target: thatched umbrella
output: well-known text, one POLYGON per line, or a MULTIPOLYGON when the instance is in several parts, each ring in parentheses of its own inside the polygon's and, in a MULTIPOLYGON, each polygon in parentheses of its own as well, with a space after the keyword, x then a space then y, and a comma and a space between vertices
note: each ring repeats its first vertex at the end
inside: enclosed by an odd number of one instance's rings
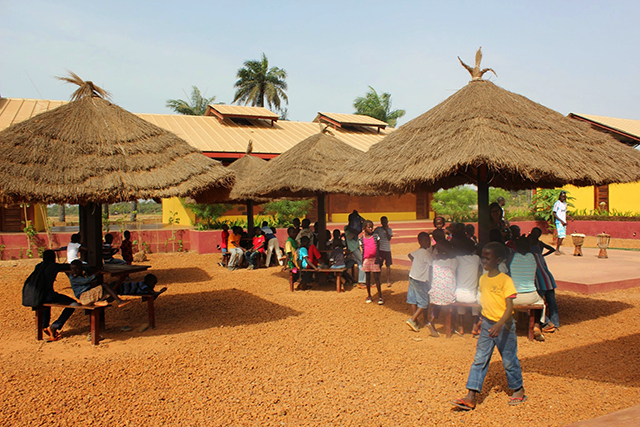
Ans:
POLYGON ((478 190, 480 236, 487 241, 489 219, 488 206, 488 185, 507 189, 550 188, 571 184, 578 186, 602 185, 617 182, 631 182, 640 180, 640 152, 623 145, 608 135, 592 130, 588 124, 573 120, 522 96, 503 89, 490 82, 481 79, 481 75, 490 69, 480 70, 480 49, 476 57, 476 68, 467 67, 474 78, 469 84, 435 107, 402 126, 374 146, 347 170, 334 184, 341 182, 354 193, 365 193, 372 188, 391 193, 402 193, 418 191, 435 191, 467 183, 477 184, 478 190))
POLYGON ((343 169, 348 162, 362 156, 363 152, 341 141, 331 134, 330 130, 325 127, 320 133, 311 136, 297 144, 274 159, 269 161, 262 171, 253 178, 249 185, 242 190, 241 197, 295 198, 317 197, 317 205, 320 230, 319 235, 319 243, 320 249, 324 249, 326 241, 326 220, 325 197, 327 193, 345 193, 343 186, 331 186, 327 181, 328 177, 343 169))
POLYGON ((93 266, 101 266, 101 227, 100 204, 152 198, 156 199, 177 196, 185 196, 204 191, 228 192, 234 181, 233 173, 207 157, 174 134, 137 117, 103 98, 109 95, 89 81, 85 82, 71 72, 71 78, 62 78, 81 87, 73 94, 71 102, 0 131, 0 203, 68 203, 81 205, 81 232, 89 251, 89 263, 93 266))
POLYGON ((253 178, 256 175, 266 166, 268 162, 258 157, 251 155, 252 149, 252 141, 250 140, 247 147, 246 154, 241 158, 235 161, 228 166, 235 174, 236 178, 236 182, 229 195, 229 201, 243 202, 246 203, 247 213, 247 230, 252 236, 254 226, 253 219, 253 210, 254 202, 262 202, 268 199, 256 197, 250 198, 243 197, 241 194, 251 190, 250 186, 253 178))

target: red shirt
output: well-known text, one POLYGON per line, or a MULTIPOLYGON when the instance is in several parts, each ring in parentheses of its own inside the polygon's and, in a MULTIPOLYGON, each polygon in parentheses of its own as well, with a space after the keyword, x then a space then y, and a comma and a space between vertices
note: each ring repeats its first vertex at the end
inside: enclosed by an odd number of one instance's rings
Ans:
POLYGON ((316 266, 318 265, 318 261, 320 260, 321 256, 320 252, 319 251, 315 245, 310 245, 308 249, 308 258, 309 262, 316 266))
POLYGON ((227 241, 229 236, 229 232, 225 230, 224 229, 221 233, 221 239, 220 248, 222 249, 226 249, 227 247, 227 241))
POLYGON ((257 237, 253 237, 253 244, 254 250, 256 250, 261 253, 264 253, 264 245, 265 239, 264 235, 261 235, 257 237))

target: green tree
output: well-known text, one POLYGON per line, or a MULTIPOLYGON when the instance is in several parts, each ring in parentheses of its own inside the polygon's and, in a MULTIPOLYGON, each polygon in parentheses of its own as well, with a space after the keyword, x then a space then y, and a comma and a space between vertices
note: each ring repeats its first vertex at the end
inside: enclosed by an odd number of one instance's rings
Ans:
POLYGON ((294 218, 304 218, 312 207, 313 203, 313 199, 304 199, 302 200, 282 200, 268 203, 263 206, 264 212, 274 214, 276 221, 279 226, 287 227, 291 225, 294 218))
POLYGON ((464 186, 460 186, 445 190, 441 190, 433 195, 432 208, 438 215, 448 216, 451 221, 457 222, 469 220, 474 212, 473 209, 477 203, 477 195, 476 190, 464 186))
POLYGON ((209 98, 204 98, 200 91, 196 86, 192 86, 190 101, 186 101, 181 99, 172 99, 168 100, 166 106, 172 109, 177 113, 185 115, 194 115, 201 116, 206 112, 207 106, 215 101, 216 95, 209 98))
POLYGON ((406 114, 405 110, 395 110, 391 111, 391 95, 388 93, 384 93, 379 96, 373 87, 369 86, 370 91, 363 97, 359 97, 354 100, 354 108, 356 108, 356 114, 366 115, 388 123, 390 127, 395 127, 398 119, 402 117, 406 114))
POLYGON ((237 73, 237 80, 234 86, 237 89, 235 95, 233 102, 238 101, 246 105, 250 104, 253 106, 264 107, 266 102, 269 107, 277 110, 281 110, 281 104, 282 100, 288 104, 288 98, 285 92, 287 89, 287 85, 285 81, 287 74, 285 70, 277 67, 273 67, 269 68, 269 61, 263 52, 261 60, 249 60, 244 62, 244 67, 239 69, 237 73))

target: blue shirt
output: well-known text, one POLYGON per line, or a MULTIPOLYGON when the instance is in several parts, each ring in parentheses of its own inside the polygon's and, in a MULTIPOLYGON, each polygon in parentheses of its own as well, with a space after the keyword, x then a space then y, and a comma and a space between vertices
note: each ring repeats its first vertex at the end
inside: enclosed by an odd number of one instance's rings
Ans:
POLYGON ((302 269, 306 269, 308 265, 307 259, 308 255, 308 249, 304 247, 300 247, 298 251, 299 251, 299 261, 301 261, 301 267, 302 269))
POLYGON ((535 282, 535 277, 537 266, 534 255, 532 253, 528 253, 525 255, 516 252, 513 257, 510 267, 511 277, 518 293, 527 293, 536 291, 535 282))

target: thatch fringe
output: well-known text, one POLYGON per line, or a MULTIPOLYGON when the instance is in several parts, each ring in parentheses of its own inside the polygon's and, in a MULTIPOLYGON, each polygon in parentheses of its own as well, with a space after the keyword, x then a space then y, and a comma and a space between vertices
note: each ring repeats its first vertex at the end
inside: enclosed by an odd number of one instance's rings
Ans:
POLYGON ((363 157, 346 167, 347 171, 331 181, 331 185, 342 185, 353 194, 369 194, 372 189, 393 193, 419 191, 434 191, 476 181, 478 166, 486 164, 489 170, 490 185, 507 189, 551 188, 569 184, 584 186, 640 181, 640 152, 624 145, 608 135, 592 130, 589 125, 572 119, 521 96, 498 87, 491 82, 480 80, 471 82, 446 100, 422 115, 402 126, 371 148, 363 157))

